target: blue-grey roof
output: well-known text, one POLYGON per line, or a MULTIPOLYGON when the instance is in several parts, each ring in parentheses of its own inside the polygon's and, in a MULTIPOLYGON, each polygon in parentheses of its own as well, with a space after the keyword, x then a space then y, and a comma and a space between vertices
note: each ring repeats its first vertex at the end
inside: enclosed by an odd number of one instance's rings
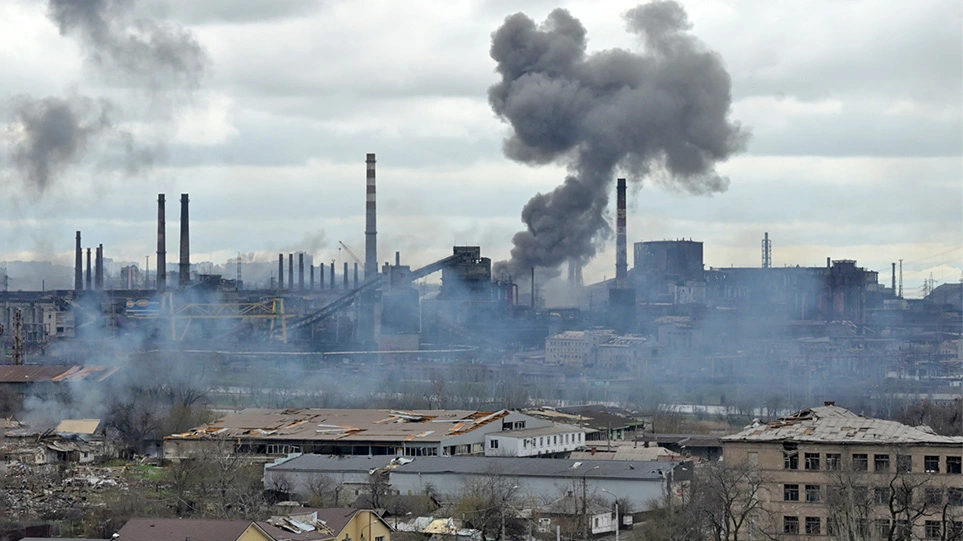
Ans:
POLYGON ((268 469, 275 471, 302 471, 309 472, 313 471, 334 472, 367 472, 373 469, 382 468, 388 465, 395 457, 386 455, 364 456, 344 456, 309 454, 304 454, 292 459, 287 460, 280 464, 269 465, 268 469))
POLYGON ((393 474, 418 473, 427 474, 444 473, 484 475, 491 474, 514 476, 602 479, 632 479, 645 480, 662 478, 661 472, 667 473, 681 462, 657 461, 582 461, 563 459, 502 457, 417 457, 412 462, 398 466, 393 470, 393 474))

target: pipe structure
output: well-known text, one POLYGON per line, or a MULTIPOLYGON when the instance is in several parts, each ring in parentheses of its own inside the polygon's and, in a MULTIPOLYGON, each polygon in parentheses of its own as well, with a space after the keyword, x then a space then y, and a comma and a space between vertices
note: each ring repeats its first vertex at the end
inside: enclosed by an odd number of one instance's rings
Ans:
POLYGON ((164 291, 166 288, 166 281, 167 277, 166 268, 166 237, 165 194, 158 194, 157 225, 157 250, 156 255, 157 259, 156 264, 156 291, 164 291))
POLYGON ((304 256, 303 252, 298 254, 298 272, 299 276, 298 289, 300 290, 304 290, 304 256))
POLYGON ((92 259, 91 248, 88 247, 86 250, 86 273, 85 278, 86 290, 91 290, 92 286, 92 274, 91 263, 92 259))
POLYGON ((378 271, 377 244, 376 217, 376 161, 374 153, 367 153, 366 158, 366 219, 365 242, 365 257, 364 276, 366 283, 376 278, 378 271))
POLYGON ((189 231, 189 199, 188 194, 183 193, 180 199, 181 206, 180 225, 180 252, 179 275, 179 285, 182 287, 189 283, 190 279, 190 254, 189 231))
POLYGON ((75 238, 75 264, 74 287, 75 292, 80 292, 83 288, 83 250, 81 246, 81 231, 76 231, 75 238))
POLYGON ((288 289, 294 290, 294 257, 293 253, 289 253, 288 270, 288 289))
POLYGON ((617 224, 616 239, 617 243, 616 260, 616 288, 622 288, 626 287, 627 273, 627 244, 626 221, 626 179, 620 177, 617 181, 617 224))
POLYGON ((282 252, 278 258, 278 289, 283 291, 284 287, 284 266, 283 268, 284 260, 284 256, 282 252))

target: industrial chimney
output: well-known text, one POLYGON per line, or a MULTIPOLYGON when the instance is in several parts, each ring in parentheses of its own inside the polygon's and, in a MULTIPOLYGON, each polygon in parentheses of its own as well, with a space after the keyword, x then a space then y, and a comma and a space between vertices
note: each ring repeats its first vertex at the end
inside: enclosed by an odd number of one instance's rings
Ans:
POLYGON ((292 290, 295 289, 294 282, 294 258, 293 254, 289 254, 288 275, 288 289, 292 290))
POLYGON ((617 181, 617 221, 616 240, 617 244, 616 263, 616 288, 622 288, 626 287, 627 273, 627 244, 626 221, 626 179, 620 177, 617 181))
POLYGON ((103 245, 101 244, 96 248, 95 271, 95 290, 102 290, 104 283, 104 276, 103 245))
POLYGON ((92 272, 91 268, 92 262, 91 248, 88 247, 86 250, 86 271, 85 278, 86 290, 92 290, 92 272))
POLYGON ((366 196, 365 264, 364 271, 365 282, 372 280, 376 277, 378 271, 376 217, 376 161, 374 153, 368 153, 366 159, 366 175, 367 179, 366 196))
POLYGON ((157 236, 157 254, 156 289, 159 291, 164 291, 166 287, 166 229, 165 206, 165 194, 158 194, 157 236))
POLYGON ((83 288, 83 260, 81 242, 81 232, 76 230, 75 241, 75 281, 74 286, 75 292, 80 292, 83 288))
POLYGON ((298 290, 304 290, 304 253, 300 252, 298 255, 298 273, 299 277, 298 284, 298 290))
POLYGON ((278 289, 283 291, 284 287, 284 254, 279 252, 278 263, 278 289))
POLYGON ((180 199, 181 206, 180 227, 180 251, 179 274, 179 285, 184 286, 188 284, 190 280, 190 254, 189 231, 189 199, 188 194, 183 193, 180 199))

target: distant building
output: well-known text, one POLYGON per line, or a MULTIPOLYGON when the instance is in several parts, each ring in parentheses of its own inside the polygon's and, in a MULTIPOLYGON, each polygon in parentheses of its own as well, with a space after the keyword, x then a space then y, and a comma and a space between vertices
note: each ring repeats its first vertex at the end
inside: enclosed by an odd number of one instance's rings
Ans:
POLYGON ((808 409, 766 424, 754 423, 739 433, 721 438, 726 465, 742 464, 757 469, 764 484, 761 494, 767 511, 776 517, 772 527, 777 534, 800 535, 816 539, 849 532, 863 539, 959 539, 963 532, 963 437, 939 436, 926 426, 912 427, 897 422, 864 417, 829 403, 823 407, 808 409))
POLYGON ((583 331, 567 331, 548 337, 545 342, 545 364, 571 368, 595 367, 621 369, 635 366, 656 355, 653 345, 642 335, 618 335, 612 330, 587 330, 583 331))

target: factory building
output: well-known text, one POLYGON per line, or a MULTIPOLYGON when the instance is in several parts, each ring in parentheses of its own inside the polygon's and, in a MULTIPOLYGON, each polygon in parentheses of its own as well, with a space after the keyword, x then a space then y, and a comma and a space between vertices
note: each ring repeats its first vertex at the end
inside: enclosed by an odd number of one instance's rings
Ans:
POLYGON ((570 368, 595 367, 622 369, 635 366, 639 363, 652 358, 657 354, 657 349, 653 350, 653 345, 646 337, 637 335, 618 335, 612 330, 589 330, 585 331, 567 331, 545 338, 545 364, 570 368))

